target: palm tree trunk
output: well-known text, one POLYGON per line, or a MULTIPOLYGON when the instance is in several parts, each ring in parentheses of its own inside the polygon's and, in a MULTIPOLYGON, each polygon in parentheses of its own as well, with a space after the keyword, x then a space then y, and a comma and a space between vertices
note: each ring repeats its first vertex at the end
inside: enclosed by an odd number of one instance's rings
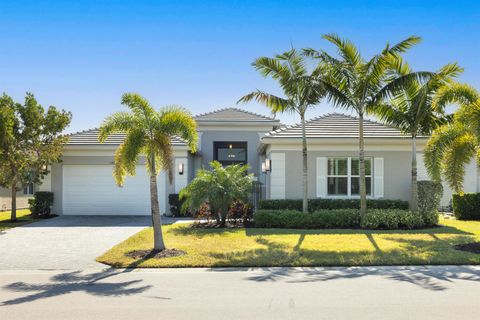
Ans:
POLYGON ((363 218, 366 214, 367 207, 366 202, 366 185, 365 170, 364 147, 364 132, 363 128, 364 124, 363 113, 359 113, 359 159, 360 181, 360 185, 359 189, 360 193, 360 213, 363 218))
POLYGON ((302 136, 302 143, 303 177, 303 199, 302 208, 304 213, 308 213, 308 169, 307 146, 307 142, 305 124, 305 114, 303 113, 301 114, 302 136))
POLYGON ((17 192, 16 183, 13 183, 11 190, 11 221, 14 222, 17 220, 16 211, 16 200, 17 192))
POLYGON ((416 149, 416 137, 412 135, 412 160, 411 167, 412 165, 411 172, 411 198, 410 209, 413 211, 418 211, 418 193, 417 174, 417 170, 416 149))
POLYGON ((151 166, 152 170, 150 174, 150 186, 151 206, 152 222, 154 237, 154 250, 161 251, 165 249, 165 246, 161 226, 161 218, 159 210, 158 192, 157 183, 157 178, 155 172, 156 172, 154 159, 153 157, 151 166))

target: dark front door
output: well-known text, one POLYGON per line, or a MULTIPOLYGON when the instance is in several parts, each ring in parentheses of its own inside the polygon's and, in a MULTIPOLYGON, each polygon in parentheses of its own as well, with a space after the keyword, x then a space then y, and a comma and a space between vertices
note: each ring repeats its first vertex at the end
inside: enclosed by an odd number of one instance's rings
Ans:
POLYGON ((220 162, 224 166, 235 164, 247 164, 247 142, 227 142, 223 141, 221 142, 214 142, 214 159, 220 162))

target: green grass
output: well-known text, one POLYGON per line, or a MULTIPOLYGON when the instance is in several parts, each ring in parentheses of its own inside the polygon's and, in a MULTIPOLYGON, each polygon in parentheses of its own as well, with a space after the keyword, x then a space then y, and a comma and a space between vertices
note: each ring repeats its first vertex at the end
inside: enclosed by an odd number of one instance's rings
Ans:
POLYGON ((372 265, 416 265, 439 264, 480 264, 480 255, 454 250, 453 245, 480 240, 480 222, 448 220, 441 219, 442 227, 419 230, 398 230, 390 231, 341 229, 335 230, 251 229, 192 229, 185 225, 172 225, 163 228, 167 247, 185 250, 187 255, 160 259, 133 259, 126 256, 128 252, 141 249, 150 249, 152 245, 152 228, 147 228, 114 247, 97 259, 97 261, 117 267, 140 267, 151 268, 174 267, 230 267, 271 266, 349 266, 372 265))
POLYGON ((23 210, 17 210, 17 221, 13 222, 10 221, 10 218, 11 212, 9 211, 0 212, 0 231, 3 231, 12 228, 20 226, 36 221, 30 214, 30 210, 26 209, 21 209, 23 210))

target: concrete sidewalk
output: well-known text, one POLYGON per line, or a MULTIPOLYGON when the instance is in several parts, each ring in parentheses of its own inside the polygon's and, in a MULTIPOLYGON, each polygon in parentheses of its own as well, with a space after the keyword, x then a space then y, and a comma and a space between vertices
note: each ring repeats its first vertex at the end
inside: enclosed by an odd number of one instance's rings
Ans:
POLYGON ((478 298, 480 294, 480 268, 467 266, 436 266, 431 267, 372 267, 350 268, 270 268, 248 269, 193 269, 127 270, 99 269, 81 272, 75 271, 0 271, 0 319, 140 319, 348 319, 478 319, 478 298))

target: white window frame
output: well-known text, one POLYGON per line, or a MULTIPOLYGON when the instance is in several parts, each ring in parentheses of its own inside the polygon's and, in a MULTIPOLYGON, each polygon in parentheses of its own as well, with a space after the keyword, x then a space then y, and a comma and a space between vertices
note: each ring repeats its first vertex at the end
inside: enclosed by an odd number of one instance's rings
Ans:
POLYGON ((35 187, 34 183, 30 183, 28 184, 24 187, 23 194, 26 195, 34 195, 35 191, 35 187), (30 192, 31 190, 31 194, 30 192))
MULTIPOLYGON (((333 157, 327 157, 327 177, 326 181, 327 185, 327 197, 332 198, 359 198, 361 195, 351 195, 351 182, 352 178, 359 178, 361 175, 352 175, 352 159, 358 159, 358 157, 348 157, 337 156, 333 157), (347 194, 332 194, 328 193, 328 178, 347 178, 347 194), (332 159, 347 159, 347 175, 333 175, 329 174, 328 162, 332 159)), ((373 198, 374 189, 373 188, 373 174, 374 170, 373 166, 374 162, 373 161, 373 157, 365 157, 365 160, 368 159, 370 160, 370 175, 366 175, 365 177, 370 179, 370 194, 367 194, 367 197, 373 198)))

